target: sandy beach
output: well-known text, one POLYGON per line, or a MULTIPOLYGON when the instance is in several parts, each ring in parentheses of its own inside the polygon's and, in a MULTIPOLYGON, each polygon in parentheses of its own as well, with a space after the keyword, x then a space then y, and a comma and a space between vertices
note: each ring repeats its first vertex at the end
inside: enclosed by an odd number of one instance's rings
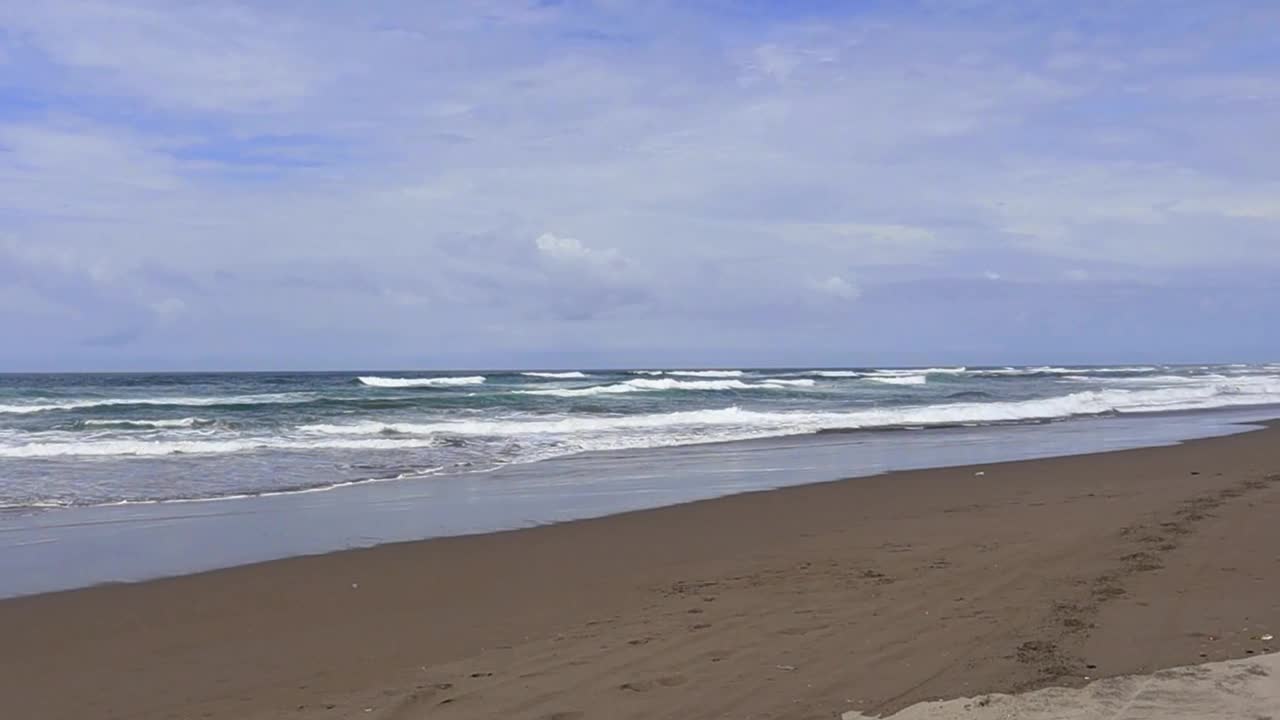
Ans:
POLYGON ((1174 446, 1054 459, 900 473, 771 491, 517 531, 407 543, 254 565, 177 578, 0 601, 0 715, 18 718, 715 718, 832 718, 851 711, 876 716, 925 700, 1086 684, 1096 679, 1274 652, 1280 615, 1280 428, 1174 446))

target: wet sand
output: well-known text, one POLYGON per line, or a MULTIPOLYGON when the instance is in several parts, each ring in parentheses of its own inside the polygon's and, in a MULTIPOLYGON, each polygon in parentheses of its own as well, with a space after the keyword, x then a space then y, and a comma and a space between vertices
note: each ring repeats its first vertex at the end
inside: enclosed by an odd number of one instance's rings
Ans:
POLYGON ((1018 691, 1260 654, 1280 648, 1269 636, 1280 630, 1280 429, 1271 429, 1169 447, 961 468, 916 471, 763 492, 519 531, 400 544, 267 563, 133 585, 116 585, 0 601, 0 717, 58 718, 833 718, 850 711, 879 716, 924 700, 1018 691))

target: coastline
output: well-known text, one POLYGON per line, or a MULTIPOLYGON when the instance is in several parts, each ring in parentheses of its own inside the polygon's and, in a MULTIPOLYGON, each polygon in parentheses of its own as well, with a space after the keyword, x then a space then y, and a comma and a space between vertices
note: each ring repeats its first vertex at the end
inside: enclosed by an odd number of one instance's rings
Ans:
POLYGON ((490 472, 441 475, 423 479, 360 483, 330 490, 165 503, 146 503, 0 513, 0 599, 109 583, 136 582, 285 558, 440 537, 479 534, 603 516, 742 493, 899 471, 1083 454, 1173 444, 1190 439, 1243 432, 1279 412, 1273 408, 1076 419, 1055 423, 821 434, 576 455, 533 463, 515 464, 490 472))
POLYGON ((0 706, 15 717, 422 717, 711 717, 748 711, 772 717, 830 717, 846 711, 885 713, 920 700, 1035 688, 1261 653, 1268 648, 1253 638, 1280 628, 1279 574, 1280 428, 1261 430, 1161 447, 966 467, 908 471, 757 492, 511 531, 385 545, 124 585, 110 585, 0 601, 0 706))

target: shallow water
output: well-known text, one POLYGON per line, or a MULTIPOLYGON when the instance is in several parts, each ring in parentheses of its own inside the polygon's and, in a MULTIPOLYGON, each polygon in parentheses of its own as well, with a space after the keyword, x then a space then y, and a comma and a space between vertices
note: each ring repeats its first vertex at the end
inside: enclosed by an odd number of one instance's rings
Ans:
POLYGON ((907 431, 837 433, 686 446, 585 453, 533 463, 510 464, 487 473, 459 473, 381 483, 359 483, 329 490, 204 501, 66 508, 51 510, 24 508, 0 512, 0 596, 11 596, 116 581, 130 581, 389 542, 503 530, 653 507, 744 492, 906 469, 972 464, 1149 446, 1248 430, 1246 423, 1278 416, 1280 407, 1081 419, 1034 425, 990 426, 907 431))

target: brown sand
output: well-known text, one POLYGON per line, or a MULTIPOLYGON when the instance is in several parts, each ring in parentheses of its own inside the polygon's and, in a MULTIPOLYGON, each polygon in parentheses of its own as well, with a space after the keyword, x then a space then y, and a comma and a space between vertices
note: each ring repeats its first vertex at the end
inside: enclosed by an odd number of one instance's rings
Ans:
POLYGON ((131 585, 108 586, 0 602, 0 717, 45 719, 136 718, 833 718, 850 709, 877 715, 920 700, 1024 689, 1237 657, 1280 647, 1257 637, 1280 632, 1280 428, 1171 447, 967 468, 909 472, 746 495, 529 530, 384 546, 131 585))

